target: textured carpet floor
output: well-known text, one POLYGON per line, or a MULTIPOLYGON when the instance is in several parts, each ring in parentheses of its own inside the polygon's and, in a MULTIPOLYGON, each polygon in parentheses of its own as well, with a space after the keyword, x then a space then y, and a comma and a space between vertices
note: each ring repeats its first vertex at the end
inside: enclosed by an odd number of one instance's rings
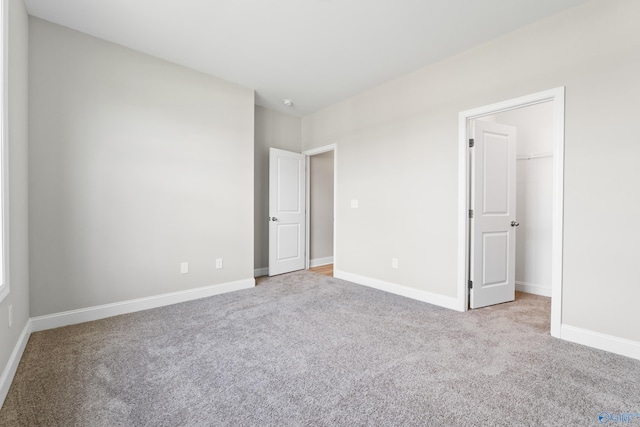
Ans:
POLYGON ((396 426, 421 425, 599 425, 598 413, 640 412, 640 361, 553 339, 549 335, 549 299, 520 293, 515 302, 462 314, 305 271, 270 278, 256 288, 162 308, 32 334, 0 416, 1 426, 194 426, 373 425, 396 426))

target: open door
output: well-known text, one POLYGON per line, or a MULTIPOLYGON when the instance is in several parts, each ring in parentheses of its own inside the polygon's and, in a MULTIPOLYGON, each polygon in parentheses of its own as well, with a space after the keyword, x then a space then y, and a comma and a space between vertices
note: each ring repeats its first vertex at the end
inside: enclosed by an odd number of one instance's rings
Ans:
POLYGON ((305 156, 301 154, 270 148, 269 169, 269 276, 305 269, 305 249, 306 245, 305 220, 305 193, 306 187, 305 156))
POLYGON ((515 300, 515 244, 517 223, 516 218, 516 129, 509 126, 475 120, 473 144, 470 144, 471 181, 470 244, 470 267, 469 272, 470 288, 470 308, 477 308, 515 300))

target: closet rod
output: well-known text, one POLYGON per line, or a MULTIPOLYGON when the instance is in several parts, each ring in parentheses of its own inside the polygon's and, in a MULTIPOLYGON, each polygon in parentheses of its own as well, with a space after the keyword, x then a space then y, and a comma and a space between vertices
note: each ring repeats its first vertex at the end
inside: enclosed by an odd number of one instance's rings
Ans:
POLYGON ((517 155, 516 158, 518 160, 529 160, 533 159, 544 158, 553 157, 553 153, 549 152, 546 152, 542 153, 534 153, 526 155, 517 155))

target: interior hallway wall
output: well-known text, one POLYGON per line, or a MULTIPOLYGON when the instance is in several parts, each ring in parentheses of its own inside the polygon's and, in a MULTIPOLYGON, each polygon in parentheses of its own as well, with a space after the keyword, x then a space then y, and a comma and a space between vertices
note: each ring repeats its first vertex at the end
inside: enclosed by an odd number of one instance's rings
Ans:
POLYGON ((333 263, 334 221, 334 152, 330 151, 310 157, 310 206, 310 267, 333 263))
POLYGON ((255 149, 254 169, 255 167, 254 222, 255 233, 254 240, 254 256, 255 274, 259 276, 268 274, 268 240, 269 192, 269 148, 274 148, 301 153, 301 118, 279 112, 256 105, 255 110, 255 135, 254 139, 255 149))
POLYGON ((31 316, 36 316, 237 281, 253 281, 254 125, 254 91, 36 18, 30 18, 30 111, 29 204, 31 316), (180 274, 180 263, 189 262, 189 274, 180 274), (215 269, 215 258, 223 258, 224 269, 215 269))
POLYGON ((640 96, 640 31, 636 28, 640 18, 640 2, 633 0, 594 0, 548 18, 329 107, 303 119, 303 151, 333 143, 339 146, 338 178, 336 270, 457 299, 458 249, 458 124, 459 112, 553 88, 566 86, 563 289, 562 323, 579 329, 640 342, 636 304, 640 297, 636 268, 640 253, 640 228, 634 227, 640 207, 636 183, 640 181, 640 169, 636 164, 640 154, 636 127, 640 96), (391 269, 391 257, 399 258, 399 269, 391 269), (351 199, 359 199, 359 209, 350 208, 351 199))

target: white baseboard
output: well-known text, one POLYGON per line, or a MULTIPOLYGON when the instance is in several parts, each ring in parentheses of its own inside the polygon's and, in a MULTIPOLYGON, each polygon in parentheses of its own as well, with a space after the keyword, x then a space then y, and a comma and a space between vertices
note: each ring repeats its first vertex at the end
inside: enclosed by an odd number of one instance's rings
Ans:
POLYGON ((256 277, 267 276, 269 272, 269 268, 267 267, 263 267, 265 268, 258 268, 254 270, 254 277, 256 277))
POLYGON ((31 333, 32 331, 32 324, 30 318, 24 327, 20 336, 0 377, 0 407, 1 409, 5 400, 23 354, 31 333))
POLYGON ((118 315, 130 313, 174 304, 207 297, 234 291, 255 287, 255 278, 243 280, 164 294, 143 298, 74 310, 31 318, 32 329, 34 332, 101 319, 118 315))
POLYGON ((528 293, 548 297, 552 297, 552 291, 550 286, 546 286, 524 282, 516 281, 515 284, 515 289, 516 291, 528 293))
POLYGON ((324 258, 319 258, 313 259, 309 261, 310 267, 316 267, 331 264, 333 264, 333 257, 326 257, 324 258))
POLYGON ((334 277, 361 285, 366 286, 394 294, 450 309, 460 311, 460 301, 456 298, 448 297, 421 290, 411 288, 401 285, 383 281, 337 270, 334 270, 334 277))
POLYGON ((640 342, 630 340, 600 333, 563 324, 561 327, 561 333, 560 338, 564 340, 610 352, 640 360, 640 342))

